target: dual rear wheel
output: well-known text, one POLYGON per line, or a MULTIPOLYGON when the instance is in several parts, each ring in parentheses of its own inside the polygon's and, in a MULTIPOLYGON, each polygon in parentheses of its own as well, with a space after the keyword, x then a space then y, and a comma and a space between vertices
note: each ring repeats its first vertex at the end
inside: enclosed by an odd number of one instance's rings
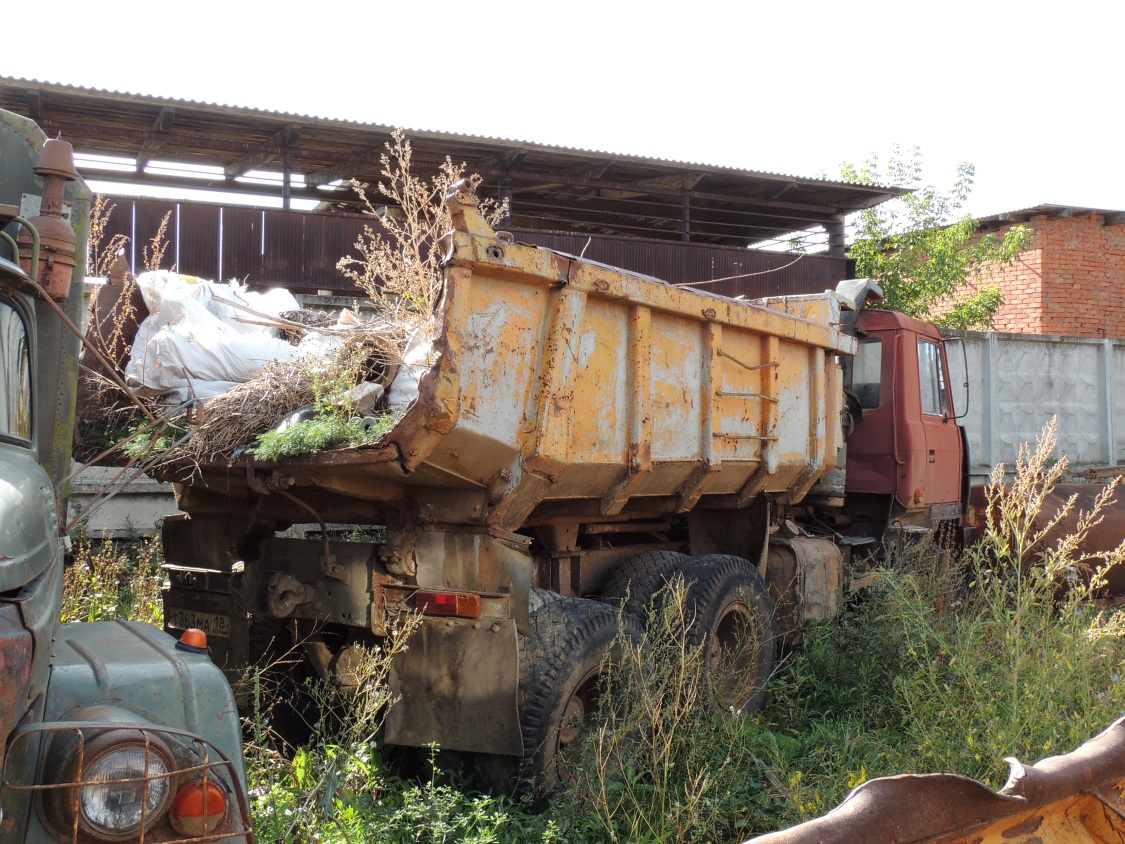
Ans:
POLYGON ((565 774, 559 761, 603 704, 603 680, 625 656, 625 641, 639 642, 647 624, 651 635, 682 635, 686 649, 700 649, 705 687, 712 705, 720 711, 742 713, 758 710, 764 699, 764 686, 775 666, 776 638, 772 603, 758 570, 746 559, 725 555, 689 556, 667 552, 647 552, 631 559, 613 574, 599 600, 562 597, 543 590, 532 590, 531 635, 521 639, 518 703, 523 744, 523 758, 487 757, 478 768, 485 785, 493 788, 549 791, 565 774), (657 628, 657 619, 680 619, 670 627, 657 628))
POLYGON ((694 557, 668 552, 650 552, 633 557, 610 577, 601 599, 622 607, 623 611, 647 626, 651 633, 658 628, 663 635, 683 636, 686 648, 700 648, 711 703, 720 710, 741 713, 757 711, 764 701, 766 683, 775 668, 777 645, 776 614, 765 583, 756 567, 746 559, 729 555, 706 555, 694 557), (681 605, 668 612, 671 601, 682 601, 681 605))

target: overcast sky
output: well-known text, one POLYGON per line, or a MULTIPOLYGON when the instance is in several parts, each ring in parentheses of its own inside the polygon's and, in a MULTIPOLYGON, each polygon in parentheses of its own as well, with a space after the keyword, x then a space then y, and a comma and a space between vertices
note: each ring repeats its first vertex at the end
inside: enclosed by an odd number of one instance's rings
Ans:
POLYGON ((1125 210, 1125 175, 1121 165, 1122 101, 1120 70, 1125 3, 1069 3, 918 2, 632 3, 581 0, 559 3, 340 2, 253 4, 237 2, 143 3, 108 1, 96 4, 62 4, 58 37, 41 26, 25 26, 0 52, 0 74, 51 82, 405 127, 503 138, 812 177, 838 177, 841 163, 888 152, 892 143, 921 147, 929 181, 948 189, 958 161, 974 163, 977 177, 969 209, 979 215, 1047 203, 1125 210))

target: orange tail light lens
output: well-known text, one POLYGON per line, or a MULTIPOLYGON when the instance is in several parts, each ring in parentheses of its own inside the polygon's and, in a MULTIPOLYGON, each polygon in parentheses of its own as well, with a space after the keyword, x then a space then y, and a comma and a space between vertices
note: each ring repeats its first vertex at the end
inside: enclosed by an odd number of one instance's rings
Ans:
POLYGON ((183 786, 176 794, 169 812, 169 820, 173 828, 177 833, 186 837, 200 837, 208 835, 216 829, 226 817, 227 808, 226 797, 222 789, 212 781, 196 781, 183 786))

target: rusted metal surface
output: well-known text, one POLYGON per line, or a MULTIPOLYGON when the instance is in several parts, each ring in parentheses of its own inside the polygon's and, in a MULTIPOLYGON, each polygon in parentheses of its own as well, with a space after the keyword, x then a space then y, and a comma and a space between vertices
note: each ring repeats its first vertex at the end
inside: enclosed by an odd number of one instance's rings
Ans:
POLYGON ((776 619, 779 631, 783 635, 793 634, 814 621, 821 621, 833 618, 838 614, 843 587, 843 558, 840 548, 833 542, 808 536, 775 537, 770 541, 766 577, 770 593, 776 608, 776 619))
POLYGON ((387 743, 422 746, 434 742, 445 749, 520 755, 523 749, 516 703, 516 676, 512 669, 519 661, 515 621, 508 619, 473 621, 465 619, 426 619, 408 641, 408 649, 393 660, 389 680, 396 703, 389 709, 386 725, 387 743))
MULTIPOLYGON (((173 212, 165 237, 178 270, 205 278, 238 278, 254 285, 270 285, 310 291, 323 289, 352 294, 357 288, 335 268, 342 256, 355 253, 354 244, 368 219, 352 214, 301 213, 187 202, 172 204, 156 200, 115 198, 103 242, 118 234, 130 237, 129 258, 135 272, 143 271, 143 248, 148 245, 165 213, 173 212)), ((690 244, 631 237, 512 228, 514 239, 678 283, 721 282, 701 284, 700 289, 720 295, 751 298, 823 292, 851 274, 847 259, 811 254, 796 260, 789 254, 718 245, 690 244)))
MULTIPOLYGON (((1105 485, 1097 483, 1062 483, 1055 486, 1044 498, 1043 504, 1035 521, 1035 530, 1039 530, 1060 512, 1073 497, 1074 502, 1070 509, 1041 541, 1040 547, 1045 549, 1053 545, 1060 539, 1076 532, 1081 513, 1091 511, 1099 494, 1104 493, 1105 485)), ((1092 570, 1098 567, 1108 553, 1125 541, 1125 508, 1121 493, 1117 493, 1117 499, 1103 510, 1101 521, 1090 528, 1079 550, 1090 557, 1088 564, 1092 570)), ((981 533, 987 529, 988 513, 987 485, 972 485, 970 492, 969 503, 964 522, 981 533)), ((1106 583, 1101 592, 1109 596, 1125 596, 1125 571, 1119 566, 1106 571, 1106 583)))
POLYGON ((1008 759, 1011 771, 1007 784, 997 792, 972 779, 948 774, 904 775, 871 780, 853 791, 838 807, 826 815, 789 829, 750 839, 755 844, 839 844, 846 842, 891 842, 901 844, 1063 844, 1125 842, 1125 719, 1119 720, 1101 734, 1067 755, 1046 758, 1028 768, 1015 759, 1008 759))
POLYGON ((0 748, 6 747, 8 735, 24 715, 27 707, 27 693, 32 674, 32 636, 23 623, 18 605, 12 604, 0 604, 0 748))

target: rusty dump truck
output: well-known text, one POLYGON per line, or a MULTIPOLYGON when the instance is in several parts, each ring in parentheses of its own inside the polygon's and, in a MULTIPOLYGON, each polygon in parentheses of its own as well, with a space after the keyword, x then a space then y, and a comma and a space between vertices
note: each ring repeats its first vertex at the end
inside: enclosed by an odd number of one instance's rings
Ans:
POLYGON ((619 626, 619 604, 643 620, 646 600, 675 573, 685 575, 693 636, 714 664, 733 654, 734 676, 712 684, 712 697, 724 709, 754 708, 774 664, 776 641, 809 621, 836 614, 845 569, 852 555, 874 547, 889 530, 906 533, 959 524, 967 489, 964 439, 953 414, 945 346, 935 327, 896 313, 861 308, 873 287, 861 280, 820 295, 749 302, 726 298, 520 243, 494 233, 463 190, 448 198, 453 220, 442 298, 433 317, 434 352, 412 405, 380 442, 271 464, 245 455, 226 462, 163 468, 183 512, 162 522, 168 579, 164 617, 171 633, 193 626, 208 630, 214 659, 230 671, 267 660, 280 645, 301 653, 310 674, 347 686, 359 647, 384 638, 402 609, 420 612, 422 624, 392 668, 393 704, 385 727, 388 744, 445 748, 522 762, 525 775, 546 774, 559 747, 574 739, 572 719, 595 707, 598 671, 619 626), (329 525, 369 532, 338 542, 329 525), (321 526, 304 537, 282 534, 300 524, 321 526))
POLYGON ((61 528, 74 425, 79 339, 72 327, 82 311, 81 282, 92 195, 75 172, 69 144, 47 140, 32 121, 0 110, 0 840, 27 842, 251 842, 239 720, 228 682, 207 656, 203 632, 196 630, 180 643, 152 625, 122 621, 59 624, 67 537, 61 528))

